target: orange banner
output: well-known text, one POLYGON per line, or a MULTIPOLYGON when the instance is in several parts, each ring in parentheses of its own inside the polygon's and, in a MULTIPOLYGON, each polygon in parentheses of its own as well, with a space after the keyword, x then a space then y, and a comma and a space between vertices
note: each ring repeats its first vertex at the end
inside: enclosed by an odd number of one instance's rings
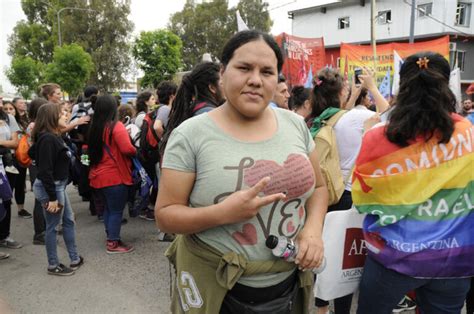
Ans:
MULTIPOLYGON (((410 44, 411 43, 392 43, 377 45, 376 74, 378 83, 382 82, 383 78, 389 70, 393 78, 393 73, 394 51, 403 59, 417 52, 426 51, 438 52, 442 55, 449 61, 449 36, 445 36, 438 39, 410 44)), ((343 73, 347 74, 348 78, 352 78, 355 68, 363 66, 373 67, 373 59, 374 61, 372 46, 364 45, 355 45, 342 43, 340 49, 340 68, 343 73)))
POLYGON ((282 71, 286 78, 288 86, 303 85, 308 81, 312 79, 313 75, 320 69, 326 66, 324 42, 323 38, 303 38, 283 33, 275 37, 275 38, 284 56, 285 60, 282 71))

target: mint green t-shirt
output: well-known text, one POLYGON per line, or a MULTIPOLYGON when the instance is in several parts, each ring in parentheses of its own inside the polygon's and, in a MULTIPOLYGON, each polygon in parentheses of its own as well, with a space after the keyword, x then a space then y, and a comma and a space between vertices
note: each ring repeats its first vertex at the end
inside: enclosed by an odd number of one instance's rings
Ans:
MULTIPOLYGON (((282 192, 287 192, 287 200, 273 203, 261 208, 257 216, 245 222, 216 227, 196 234, 200 239, 223 253, 233 251, 244 255, 248 260, 257 261, 276 259, 265 245, 265 240, 270 235, 274 235, 295 238, 304 225, 306 215, 305 203, 315 189, 315 180, 314 171, 308 157, 309 153, 314 149, 314 142, 302 118, 289 111, 281 109, 273 109, 278 123, 277 132, 268 140, 256 142, 243 142, 232 137, 219 128, 207 113, 187 120, 172 132, 165 151, 162 167, 197 174, 191 194, 189 206, 194 208, 208 206, 221 202, 233 192, 253 186, 261 179, 267 176, 271 176, 271 181, 264 191, 266 195, 282 192)), ((268 287, 281 282, 292 273, 282 273, 266 274, 250 277, 242 277, 238 283, 253 287, 268 287)))

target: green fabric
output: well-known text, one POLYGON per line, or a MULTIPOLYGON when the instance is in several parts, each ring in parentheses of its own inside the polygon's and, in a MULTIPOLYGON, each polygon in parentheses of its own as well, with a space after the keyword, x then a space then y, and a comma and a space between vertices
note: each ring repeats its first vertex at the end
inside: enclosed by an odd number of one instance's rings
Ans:
MULTIPOLYGON (((314 150, 315 144, 303 119, 288 110, 276 108, 271 111, 275 113, 278 124, 278 130, 271 138, 257 142, 248 142, 236 139, 222 131, 207 113, 186 121, 173 131, 167 145, 162 164, 163 169, 172 169, 182 172, 195 173, 195 180, 189 198, 189 210, 213 205, 222 201, 233 192, 254 186, 260 179, 266 176, 271 177, 271 181, 263 193, 267 195, 282 192, 287 192, 288 199, 276 201, 261 208, 256 216, 246 221, 217 226, 195 234, 199 239, 222 253, 235 252, 250 261, 272 260, 276 259, 264 243, 270 234, 295 239, 304 225, 306 217, 305 203, 313 193, 316 181, 313 168, 308 156, 314 150)), ((256 288, 274 285, 291 275, 291 271, 286 273, 264 272, 254 276, 241 276, 238 283, 256 288)))
MULTIPOLYGON (((276 260, 256 262, 250 262, 241 255, 234 252, 230 252, 223 255, 194 236, 187 236, 179 235, 167 250, 165 254, 173 265, 176 273, 176 279, 173 288, 171 308, 172 313, 188 313, 192 314, 203 313, 219 313, 222 302, 228 290, 232 288, 241 276, 270 272, 277 272, 294 271, 295 264, 280 260, 276 260)), ((312 295, 313 276, 311 272, 298 272, 300 289, 298 297, 298 303, 295 307, 294 313, 309 313, 309 307, 312 295)))
POLYGON ((330 108, 325 109, 318 117, 314 118, 312 125, 310 129, 310 132, 313 138, 314 138, 322 127, 323 125, 323 121, 330 119, 330 118, 341 110, 340 108, 328 107, 330 108))

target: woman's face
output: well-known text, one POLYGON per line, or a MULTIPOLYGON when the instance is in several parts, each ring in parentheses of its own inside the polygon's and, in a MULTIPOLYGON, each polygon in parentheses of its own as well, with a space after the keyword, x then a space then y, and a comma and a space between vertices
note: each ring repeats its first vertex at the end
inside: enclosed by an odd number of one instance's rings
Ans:
POLYGON ((155 105, 156 101, 156 99, 154 95, 150 95, 152 96, 148 99, 149 100, 145 102, 148 107, 153 107, 151 106, 155 105))
POLYGON ((15 105, 19 112, 26 112, 27 108, 26 103, 24 99, 18 99, 15 104, 15 105))
POLYGON ((369 107, 371 106, 371 102, 370 95, 367 93, 365 97, 363 98, 362 103, 365 107, 369 107))
POLYGON ((13 105, 9 103, 5 104, 4 103, 3 108, 4 112, 13 116, 15 116, 15 109, 13 105))
POLYGON ((61 108, 59 117, 58 121, 58 125, 60 128, 64 128, 67 127, 68 115, 68 111, 63 108, 61 108))
POLYGON ((277 59, 275 54, 271 48, 262 40, 258 40, 247 43, 235 50, 232 58, 229 62, 226 67, 221 70, 222 84, 227 102, 234 109, 246 118, 256 118, 266 109, 276 89, 278 72, 277 67, 277 59))
POLYGON ((53 93, 50 95, 49 96, 48 101, 52 102, 53 103, 60 103, 62 98, 62 93, 61 89, 55 89, 53 93))

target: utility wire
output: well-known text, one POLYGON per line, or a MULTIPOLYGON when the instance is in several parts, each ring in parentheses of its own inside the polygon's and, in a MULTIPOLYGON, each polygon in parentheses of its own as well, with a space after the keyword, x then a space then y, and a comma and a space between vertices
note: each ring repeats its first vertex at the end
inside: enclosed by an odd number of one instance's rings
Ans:
MULTIPOLYGON (((426 15, 425 16, 430 18, 435 21, 441 24, 446 27, 456 31, 457 32, 467 36, 472 36, 472 34, 466 33, 454 27, 449 25, 442 21, 436 18, 431 14, 428 14, 421 8, 416 7, 415 9, 420 12, 421 12, 426 15)), ((412 6, 412 4, 408 2, 407 1, 407 0, 402 1, 407 5, 412 6)))
POLYGON ((283 7, 287 6, 296 2, 298 0, 293 0, 293 1, 282 4, 272 8, 269 8, 268 11, 272 11, 283 7))

